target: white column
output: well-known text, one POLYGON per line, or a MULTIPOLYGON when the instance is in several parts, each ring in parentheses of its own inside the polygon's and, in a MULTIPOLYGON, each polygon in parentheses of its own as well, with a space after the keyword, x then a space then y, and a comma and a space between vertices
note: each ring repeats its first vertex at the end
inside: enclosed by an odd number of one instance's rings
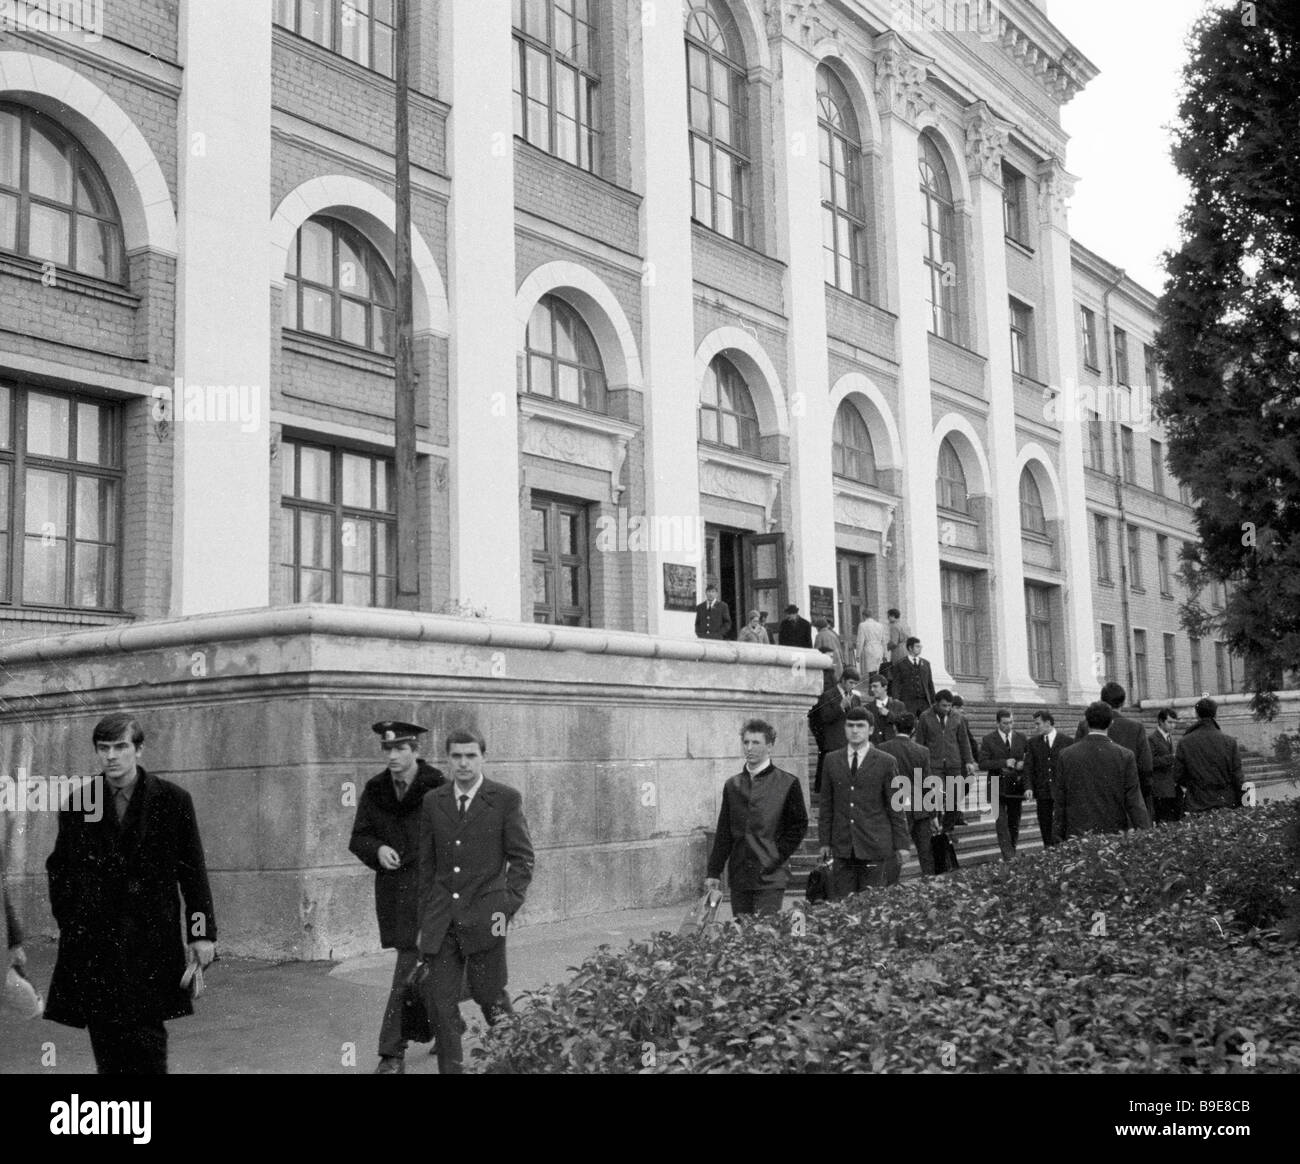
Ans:
POLYGON ((175 424, 174 451, 172 614, 181 615, 259 607, 269 604, 270 473, 269 398, 271 326, 266 274, 270 218, 271 12, 264 0, 232 0, 227 4, 186 4, 180 10, 179 53, 184 72, 178 119, 178 229, 176 381, 171 413, 175 424))
POLYGON ((928 337, 930 325, 927 284, 923 262, 925 241, 920 200, 919 146, 915 115, 930 103, 923 86, 927 75, 923 60, 906 49, 895 33, 886 33, 877 38, 876 87, 879 98, 886 172, 886 202, 893 219, 887 232, 885 268, 890 309, 898 314, 897 341, 899 368, 899 423, 903 460, 902 504, 903 544, 900 548, 900 581, 902 618, 923 641, 923 656, 930 660, 936 688, 953 685, 943 655, 938 529, 936 502, 937 451, 934 443, 928 337))
POLYGON ((453 184, 448 215, 448 266, 451 319, 449 374, 451 585, 453 598, 486 608, 491 618, 520 619, 522 595, 519 506, 520 469, 514 312, 515 290, 514 168, 511 5, 495 0, 443 0, 439 71, 451 110, 447 125, 447 156, 453 184))
POLYGON ((969 108, 966 118, 966 149, 974 208, 976 278, 972 280, 978 337, 977 345, 987 353, 989 404, 987 435, 991 479, 986 528, 993 564, 990 586, 992 632, 996 648, 994 698, 1000 702, 1042 702, 1041 694, 1029 671, 1019 507, 1019 483, 1014 388, 1010 353, 1009 310, 1002 203, 1001 162, 1008 131, 982 101, 969 108))
MULTIPOLYGON (((642 283, 642 360, 645 390, 646 497, 649 516, 682 518, 682 525, 700 522, 698 444, 698 385, 694 372, 695 331, 693 309, 691 211, 687 94, 683 25, 678 4, 642 5, 641 18, 632 20, 633 163, 634 183, 643 194, 640 224, 644 263, 642 283)), ((697 568, 697 585, 703 550, 701 529, 698 555, 666 549, 643 555, 648 575, 648 632, 685 639, 694 635, 693 613, 664 611, 663 564, 672 562, 697 568)), ((733 611, 733 619, 743 620, 743 611, 733 611)))
POLYGON ((832 434, 827 353, 826 299, 822 236, 815 57, 790 38, 800 33, 783 22, 786 34, 771 41, 781 79, 774 92, 775 184, 779 233, 785 241, 785 292, 788 316, 786 393, 788 402, 792 522, 790 533, 793 549, 788 580, 793 601, 808 612, 811 586, 837 587, 831 458, 832 434))
POLYGON ((1083 449, 1086 418, 1079 406, 1073 272, 1065 202, 1072 191, 1072 178, 1055 157, 1039 168, 1040 254, 1043 267, 1045 295, 1043 335, 1047 382, 1058 394, 1054 402, 1062 433, 1058 471, 1061 480, 1060 525, 1062 568, 1066 580, 1063 589, 1066 666, 1064 700, 1077 705, 1094 700, 1100 680, 1094 662, 1095 647, 1089 543, 1091 527, 1087 509, 1083 449))

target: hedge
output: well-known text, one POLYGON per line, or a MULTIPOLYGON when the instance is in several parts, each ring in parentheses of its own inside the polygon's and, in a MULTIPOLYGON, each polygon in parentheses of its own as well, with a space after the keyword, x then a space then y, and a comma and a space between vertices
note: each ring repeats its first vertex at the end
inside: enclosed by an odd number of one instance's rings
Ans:
POLYGON ((1088 837, 1019 859, 911 882, 769 919, 743 919, 701 939, 664 933, 618 952, 604 946, 578 968, 570 982, 525 995, 517 1015, 488 1032, 473 1070, 518 1073, 841 1072, 1300 1072, 1300 976, 1296 947, 1300 893, 1300 802, 1207 814, 1174 826, 1124 836, 1088 837))

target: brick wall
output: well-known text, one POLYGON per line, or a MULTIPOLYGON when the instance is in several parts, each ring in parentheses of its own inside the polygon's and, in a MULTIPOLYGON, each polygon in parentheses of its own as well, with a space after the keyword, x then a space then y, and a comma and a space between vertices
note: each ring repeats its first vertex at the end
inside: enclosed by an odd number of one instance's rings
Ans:
POLYGON ((515 156, 515 199, 517 207, 631 254, 639 251, 639 197, 553 156, 521 140, 514 142, 515 156))

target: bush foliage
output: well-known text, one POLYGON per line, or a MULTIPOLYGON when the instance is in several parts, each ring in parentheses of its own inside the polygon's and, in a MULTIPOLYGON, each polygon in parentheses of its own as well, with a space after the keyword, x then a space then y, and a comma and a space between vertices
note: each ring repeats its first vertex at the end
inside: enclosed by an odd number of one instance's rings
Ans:
POLYGON ((1083 838, 1038 854, 865 894, 775 919, 747 919, 702 939, 663 934, 618 952, 604 946, 582 965, 570 982, 527 995, 517 1016, 490 1031, 475 1069, 491 1072, 563 1073, 792 1072, 1295 1072, 1300 1070, 1300 969, 1294 948, 1300 868, 1300 803, 1211 813, 1179 825, 1133 835, 1083 838))

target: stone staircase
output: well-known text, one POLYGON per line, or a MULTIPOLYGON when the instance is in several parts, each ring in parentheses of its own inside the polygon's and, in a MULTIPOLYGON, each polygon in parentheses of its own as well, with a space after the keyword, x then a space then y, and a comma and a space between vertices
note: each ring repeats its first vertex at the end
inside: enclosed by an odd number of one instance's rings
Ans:
MULTIPOLYGON (((972 804, 965 814, 967 823, 952 831, 960 868, 965 868, 1001 857, 992 810, 979 813, 972 804)), ((1272 758, 1243 748, 1243 773, 1246 781, 1255 785, 1257 803, 1300 796, 1300 788, 1289 771, 1272 758)), ((994 703, 968 701, 963 710, 977 741, 996 729, 996 712, 1003 707, 1013 712, 1013 728, 1028 736, 1034 733, 1033 713, 1043 705, 994 703)), ((803 896, 809 874, 818 863, 818 811, 815 797, 810 797, 808 835, 790 861, 791 879, 786 893, 803 896)), ((1034 801, 1026 797, 1017 848, 1018 856, 1043 849, 1034 801)), ((1083 713, 1083 707, 1060 705, 1052 707, 1057 730, 1072 738, 1083 713)), ((1124 714, 1141 721, 1148 732, 1155 730, 1157 708, 1136 709, 1125 707, 1124 714)), ((913 851, 902 868, 903 879, 920 876, 920 866, 913 851)), ((811 791, 811 780, 818 759, 815 744, 810 740, 807 791, 811 791)), ((1180 730, 1187 725, 1185 715, 1180 721, 1180 730)))

